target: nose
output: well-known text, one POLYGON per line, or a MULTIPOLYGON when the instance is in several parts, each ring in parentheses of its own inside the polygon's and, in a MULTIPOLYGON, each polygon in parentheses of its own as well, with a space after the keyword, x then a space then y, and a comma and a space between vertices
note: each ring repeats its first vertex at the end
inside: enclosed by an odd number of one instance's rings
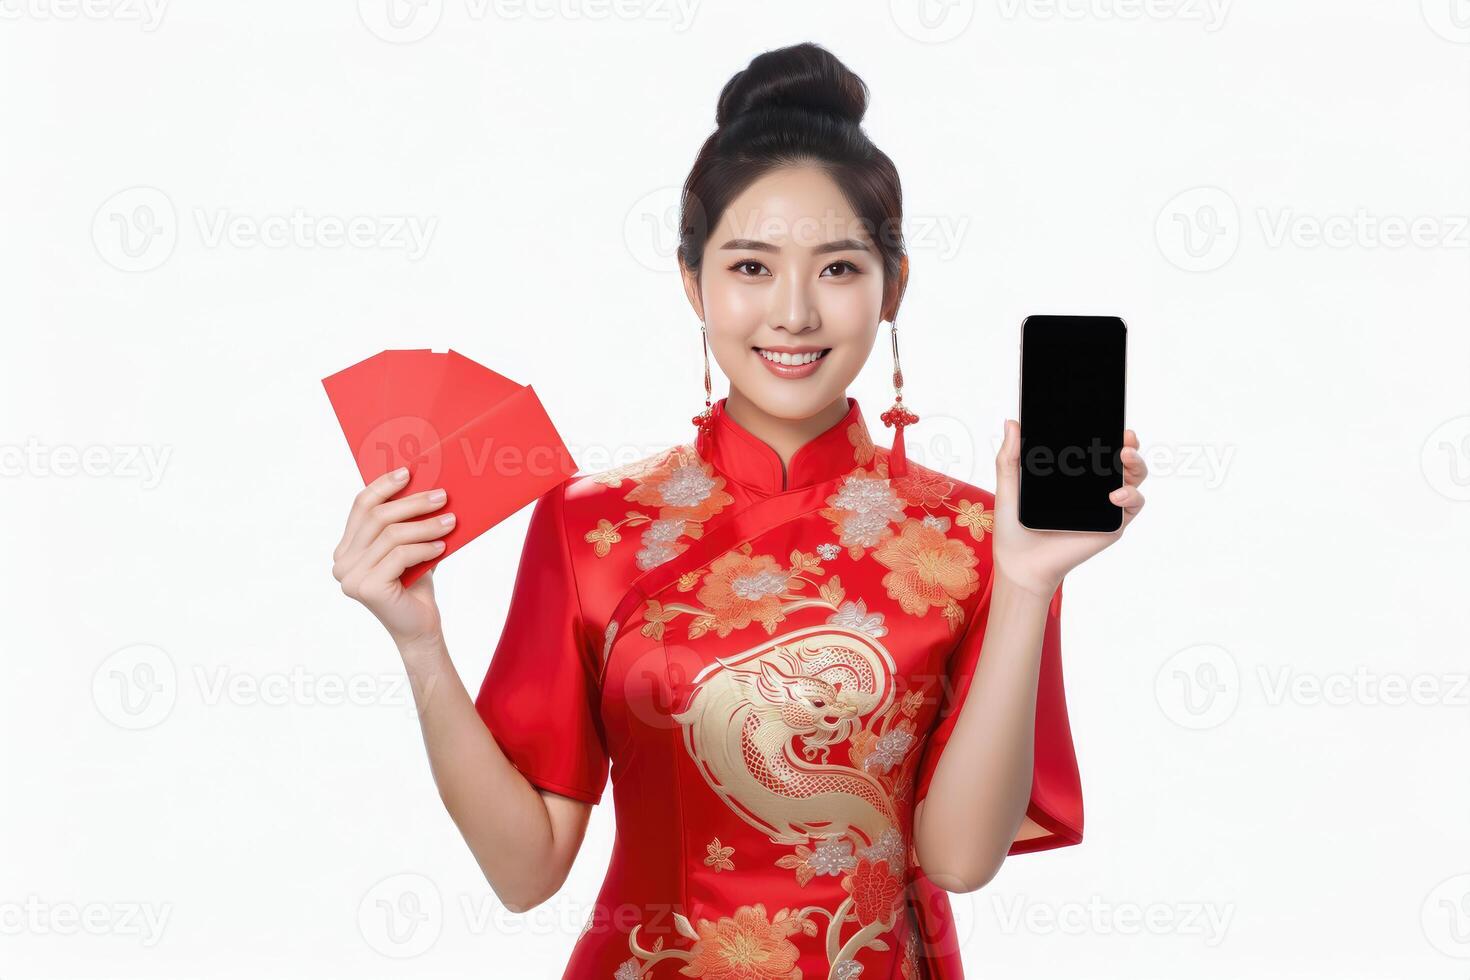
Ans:
POLYGON ((771 307, 769 311, 769 321, 773 326, 783 328, 792 333, 803 333, 820 326, 820 319, 815 306, 814 295, 809 285, 802 276, 786 275, 778 277, 771 295, 771 307))

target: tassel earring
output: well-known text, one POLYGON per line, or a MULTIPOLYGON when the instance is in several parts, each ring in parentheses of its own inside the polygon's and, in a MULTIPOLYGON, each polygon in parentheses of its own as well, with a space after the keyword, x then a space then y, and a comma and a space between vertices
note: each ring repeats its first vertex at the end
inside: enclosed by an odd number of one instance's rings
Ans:
POLYGON ((707 330, 705 322, 701 319, 701 333, 703 348, 704 366, 705 407, 702 412, 694 416, 691 421, 697 426, 701 433, 708 433, 713 425, 712 395, 711 374, 709 362, 707 330))
POLYGON ((895 391, 895 402, 890 408, 882 413, 880 417, 884 424, 895 428, 889 464, 890 476, 904 476, 907 472, 907 462, 904 438, 904 428, 919 421, 919 417, 904 405, 902 396, 903 378, 901 369, 895 316, 890 322, 892 347, 893 373, 893 383, 895 391))

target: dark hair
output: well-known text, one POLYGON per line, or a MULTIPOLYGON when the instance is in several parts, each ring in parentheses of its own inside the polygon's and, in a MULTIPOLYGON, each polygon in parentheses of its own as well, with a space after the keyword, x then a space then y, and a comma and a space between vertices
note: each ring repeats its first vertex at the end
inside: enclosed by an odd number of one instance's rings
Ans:
POLYGON ((885 307, 892 289, 900 288, 900 271, 905 251, 902 232, 902 195, 898 173, 890 158, 875 146, 860 126, 867 107, 868 91, 864 82, 828 50, 811 42, 765 51, 729 79, 719 96, 715 131, 706 139, 682 188, 679 255, 685 265, 698 276, 706 243, 731 201, 765 173, 780 166, 807 163, 820 167, 837 183, 879 251, 885 278, 885 307))

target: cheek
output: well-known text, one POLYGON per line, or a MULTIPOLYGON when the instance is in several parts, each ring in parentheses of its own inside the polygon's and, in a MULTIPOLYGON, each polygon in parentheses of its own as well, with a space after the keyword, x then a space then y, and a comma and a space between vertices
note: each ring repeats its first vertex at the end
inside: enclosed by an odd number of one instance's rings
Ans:
POLYGON ((824 290, 818 295, 818 308, 822 315, 823 323, 844 332, 861 333, 869 325, 877 321, 881 314, 882 294, 881 282, 871 276, 867 281, 824 290))
POLYGON ((747 336, 763 322, 765 314, 765 301, 760 290, 730 283, 722 277, 718 277, 707 285, 703 293, 703 301, 707 322, 711 328, 721 332, 742 337, 747 336))

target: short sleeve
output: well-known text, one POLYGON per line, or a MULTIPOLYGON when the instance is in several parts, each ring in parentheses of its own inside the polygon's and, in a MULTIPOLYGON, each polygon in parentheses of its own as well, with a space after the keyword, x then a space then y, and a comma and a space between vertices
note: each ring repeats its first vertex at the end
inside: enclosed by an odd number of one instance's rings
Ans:
MULTIPOLYGON (((1043 635, 1037 691, 1032 789, 1025 820, 1008 852, 1014 854, 1077 844, 1083 837, 1083 812, 1081 786, 1064 692, 1060 638, 1062 588, 1059 584, 1049 604, 1043 635)), ((982 646, 989 611, 992 579, 947 665, 948 680, 941 690, 953 694, 942 699, 940 714, 926 744, 918 772, 914 805, 922 801, 966 698, 982 646)))
POLYGON ((504 627, 475 702, 477 711, 503 752, 530 783, 550 791, 594 804, 601 802, 609 767, 599 710, 598 664, 582 613, 564 522, 566 480, 540 497, 533 507, 504 627))

